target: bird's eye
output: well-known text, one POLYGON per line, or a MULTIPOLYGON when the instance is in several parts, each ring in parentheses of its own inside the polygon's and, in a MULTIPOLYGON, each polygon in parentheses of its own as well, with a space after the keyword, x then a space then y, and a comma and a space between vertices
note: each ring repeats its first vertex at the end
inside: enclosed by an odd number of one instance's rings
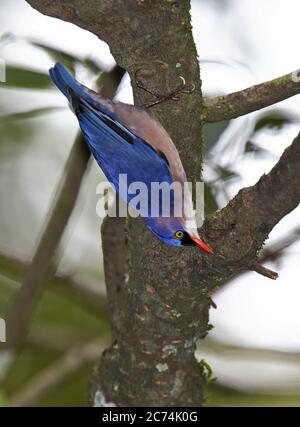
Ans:
POLYGON ((184 235, 183 231, 179 230, 175 232, 174 237, 178 239, 182 239, 184 236, 184 235))

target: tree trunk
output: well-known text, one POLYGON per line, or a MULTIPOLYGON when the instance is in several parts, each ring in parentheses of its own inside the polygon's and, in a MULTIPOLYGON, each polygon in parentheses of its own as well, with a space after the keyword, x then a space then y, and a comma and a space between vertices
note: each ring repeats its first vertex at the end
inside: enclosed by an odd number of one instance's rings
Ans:
MULTIPOLYGON (((149 232, 142 220, 130 219, 125 223, 126 255, 122 230, 124 224, 122 220, 107 219, 102 228, 102 234, 108 298, 111 304, 113 339, 111 347, 104 353, 92 388, 94 392, 101 390, 107 401, 120 405, 179 405, 200 406, 203 395, 203 383, 198 365, 194 355, 196 340, 207 333, 209 300, 201 283, 201 271, 194 266, 195 250, 190 247, 185 251, 163 245, 149 232), (124 281, 125 263, 112 254, 120 253, 120 245, 122 254, 127 257, 128 279, 124 281), (117 243, 112 249, 112 241, 117 243)), ((153 112, 170 134, 178 149, 189 178, 194 181, 200 178, 201 152, 201 126, 200 119, 202 98, 201 93, 198 60, 192 36, 188 0, 176 3, 162 2, 137 2, 126 9, 124 20, 128 22, 129 40, 120 47, 118 42, 124 38, 121 22, 118 27, 122 34, 117 37, 117 48, 110 44, 117 61, 131 73, 135 102, 139 105, 154 99, 135 85, 135 77, 149 89, 162 95, 168 94, 181 85, 181 75, 185 80, 188 88, 196 87, 194 93, 180 95, 177 101, 168 101, 153 108, 153 112)))

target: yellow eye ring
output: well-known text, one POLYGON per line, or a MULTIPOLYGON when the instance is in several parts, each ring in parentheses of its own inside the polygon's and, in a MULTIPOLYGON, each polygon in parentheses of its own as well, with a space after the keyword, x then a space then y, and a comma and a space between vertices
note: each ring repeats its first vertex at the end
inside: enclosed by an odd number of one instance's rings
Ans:
POLYGON ((182 239, 184 237, 184 233, 180 230, 179 230, 175 232, 174 236, 178 239, 182 239))

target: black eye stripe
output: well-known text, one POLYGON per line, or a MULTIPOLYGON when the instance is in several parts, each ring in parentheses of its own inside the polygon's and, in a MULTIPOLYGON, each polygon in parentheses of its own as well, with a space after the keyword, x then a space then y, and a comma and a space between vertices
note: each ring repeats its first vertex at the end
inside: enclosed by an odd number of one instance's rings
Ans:
POLYGON ((180 240, 181 245, 184 246, 194 246, 195 244, 195 242, 191 239, 190 235, 186 232, 181 230, 179 230, 174 233, 174 238, 180 240), (181 233, 180 237, 176 235, 178 234, 176 233, 181 233))

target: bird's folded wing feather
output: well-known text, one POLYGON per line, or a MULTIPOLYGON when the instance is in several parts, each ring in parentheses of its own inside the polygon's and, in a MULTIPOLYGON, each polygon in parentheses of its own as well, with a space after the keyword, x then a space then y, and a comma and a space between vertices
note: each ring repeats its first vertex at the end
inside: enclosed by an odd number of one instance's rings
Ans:
MULTIPOLYGON (((130 105, 105 99, 100 95, 77 82, 62 64, 57 64, 50 71, 50 75, 53 81, 68 99, 73 110, 76 115, 85 138, 97 162, 106 176, 123 198, 125 189, 119 188, 119 174, 127 175, 127 186, 133 183, 142 182, 150 189, 152 182, 166 182, 170 184, 175 181, 179 182, 183 185, 187 181, 185 172, 175 145, 164 128, 143 109, 130 105)), ((190 192, 185 190, 184 195, 184 217, 189 218, 193 217, 193 211, 192 200, 190 192)), ((135 195, 126 194, 128 203, 135 195)))

